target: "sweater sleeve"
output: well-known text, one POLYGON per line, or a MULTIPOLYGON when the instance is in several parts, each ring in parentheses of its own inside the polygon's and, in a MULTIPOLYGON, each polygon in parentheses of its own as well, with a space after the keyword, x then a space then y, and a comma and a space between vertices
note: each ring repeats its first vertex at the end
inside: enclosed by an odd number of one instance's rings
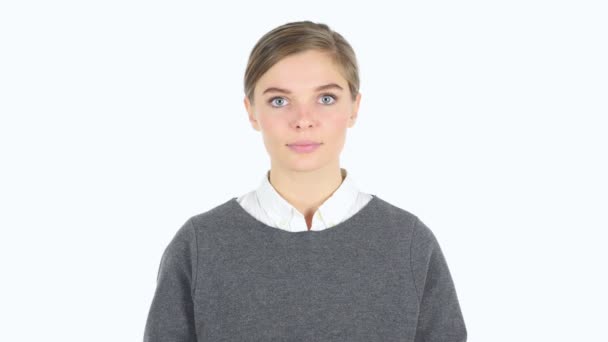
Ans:
POLYGON ((144 332, 144 342, 164 342, 168 341, 181 342, 196 342, 196 333, 194 317, 193 293, 196 276, 196 266, 197 256, 195 231, 190 218, 176 233, 162 254, 157 276, 155 293, 149 310, 144 332))
POLYGON ((411 259, 415 282, 419 300, 419 314, 415 342, 465 342, 467 338, 467 332, 453 281, 444 255, 434 234, 423 222, 416 217, 411 248, 411 259))

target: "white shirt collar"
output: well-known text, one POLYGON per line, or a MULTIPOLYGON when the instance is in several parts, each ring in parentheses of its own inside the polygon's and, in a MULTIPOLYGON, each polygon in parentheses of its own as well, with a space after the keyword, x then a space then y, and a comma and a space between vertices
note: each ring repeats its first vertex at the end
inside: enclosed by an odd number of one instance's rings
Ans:
MULTIPOLYGON (((281 196, 272 185, 269 180, 269 175, 270 169, 265 174, 255 193, 260 206, 274 223, 277 226, 290 231, 306 231, 308 230, 304 216, 294 207, 281 196)), ((326 201, 322 203, 313 217, 311 230, 321 230, 332 226, 342 221, 356 202, 359 190, 354 181, 352 175, 349 175, 346 169, 341 168, 341 174, 344 179, 338 188, 326 201)))

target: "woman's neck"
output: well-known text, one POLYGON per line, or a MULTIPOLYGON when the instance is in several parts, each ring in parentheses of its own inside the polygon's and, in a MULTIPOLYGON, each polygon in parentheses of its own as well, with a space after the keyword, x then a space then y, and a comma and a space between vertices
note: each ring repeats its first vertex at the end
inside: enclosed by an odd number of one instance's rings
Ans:
POLYGON ((312 218, 317 209, 339 188, 345 177, 345 175, 339 165, 331 165, 319 169, 302 171, 298 170, 287 170, 276 167, 271 168, 268 175, 270 183, 279 194, 281 196, 304 216, 312 218))

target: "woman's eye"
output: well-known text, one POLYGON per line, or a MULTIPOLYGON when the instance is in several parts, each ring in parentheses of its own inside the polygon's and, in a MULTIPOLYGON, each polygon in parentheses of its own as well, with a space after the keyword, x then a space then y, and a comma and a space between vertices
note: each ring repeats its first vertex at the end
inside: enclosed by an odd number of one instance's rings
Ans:
POLYGON ((332 104, 336 101, 336 97, 334 95, 326 94, 321 97, 321 101, 325 104, 332 104))
POLYGON ((273 107, 282 107, 285 101, 285 99, 280 97, 277 97, 273 98, 269 101, 273 107))

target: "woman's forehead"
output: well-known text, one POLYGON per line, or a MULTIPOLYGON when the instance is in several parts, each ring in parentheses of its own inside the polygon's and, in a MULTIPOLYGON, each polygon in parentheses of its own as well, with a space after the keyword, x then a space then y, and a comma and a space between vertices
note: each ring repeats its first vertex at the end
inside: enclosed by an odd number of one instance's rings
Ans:
POLYGON ((290 71, 276 72, 270 71, 261 77, 256 87, 258 92, 262 95, 269 93, 279 93, 290 94, 296 92, 315 92, 323 90, 344 91, 347 86, 347 82, 337 69, 328 69, 324 70, 316 69, 304 73, 302 69, 290 71))
MULTIPOLYGON (((343 91, 344 87, 335 82, 330 82, 325 84, 314 87, 311 90, 315 92, 326 90, 343 91)), ((269 93, 277 93, 288 94, 288 95, 293 93, 293 91, 287 88, 284 88, 272 86, 266 88, 262 90, 262 95, 269 93)))

